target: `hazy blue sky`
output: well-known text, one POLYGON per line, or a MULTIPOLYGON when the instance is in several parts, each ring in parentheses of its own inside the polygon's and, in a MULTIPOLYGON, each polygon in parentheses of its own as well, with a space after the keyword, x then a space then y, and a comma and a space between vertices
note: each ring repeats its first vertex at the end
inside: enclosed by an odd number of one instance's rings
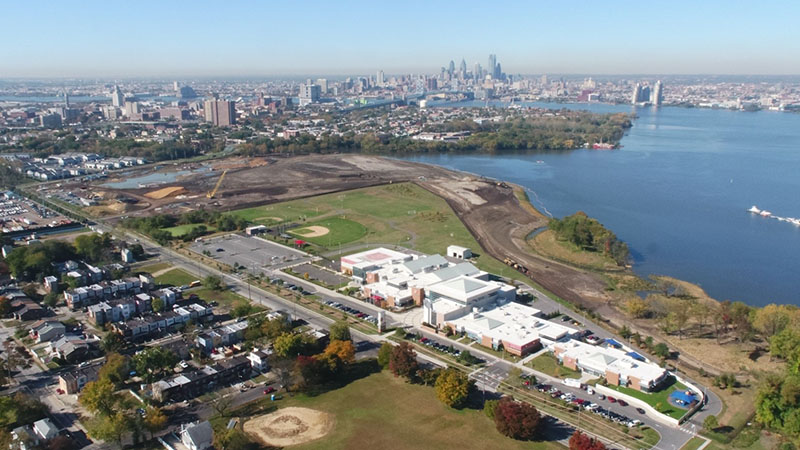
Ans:
POLYGON ((580 73, 613 74, 635 73, 800 74, 800 1, 669 1, 657 6, 647 1, 437 1, 237 1, 83 1, 3 2, 0 30, 0 77, 35 76, 58 77, 81 76, 100 77, 374 73, 378 68, 390 73, 433 73, 454 58, 457 65, 464 56, 470 71, 477 60, 485 67, 488 53, 496 53, 506 73, 580 73))

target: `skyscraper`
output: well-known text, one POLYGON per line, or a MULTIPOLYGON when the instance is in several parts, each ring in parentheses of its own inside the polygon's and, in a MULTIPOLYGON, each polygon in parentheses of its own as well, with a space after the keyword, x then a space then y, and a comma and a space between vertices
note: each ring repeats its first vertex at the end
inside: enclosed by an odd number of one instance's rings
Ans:
POLYGON ((235 124, 235 102, 215 99, 204 101, 204 115, 205 121, 210 122, 217 126, 223 127, 235 124))
POLYGON ((483 70, 480 64, 476 62, 473 71, 473 76, 475 80, 479 80, 483 78, 483 70))
POLYGON ((642 88, 641 84, 640 83, 636 83, 636 84, 633 91, 631 103, 634 104, 638 103, 641 96, 642 88))
POLYGON ((124 103, 124 97, 121 91, 118 86, 115 85, 112 91, 111 95, 112 105, 116 107, 122 107, 124 103))
POLYGON ((300 86, 299 97, 301 107, 302 106, 319 101, 321 91, 320 86, 313 84, 308 83, 300 86))
POLYGON ((455 72, 455 64, 453 60, 451 60, 449 64, 448 71, 449 75, 452 76, 455 72))
POLYGON ((467 70, 467 66, 464 58, 463 60, 463 57, 459 67, 459 74, 462 78, 466 77, 467 70))
POLYGON ((661 106, 663 99, 663 85, 661 80, 658 80, 656 83, 652 92, 652 96, 651 103, 656 106, 661 106))
POLYGON ((488 59, 487 72, 494 77, 497 63, 497 59, 495 54, 490 54, 488 59))
POLYGON ((378 87, 383 87, 385 83, 385 79, 384 72, 383 70, 378 70, 376 79, 376 83, 378 87))

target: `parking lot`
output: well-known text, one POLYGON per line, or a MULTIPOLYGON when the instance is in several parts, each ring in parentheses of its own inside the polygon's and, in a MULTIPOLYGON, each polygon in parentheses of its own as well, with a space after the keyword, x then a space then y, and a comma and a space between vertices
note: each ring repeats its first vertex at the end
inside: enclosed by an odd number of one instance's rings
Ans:
POLYGON ((296 273, 303 274, 308 273, 310 279, 317 280, 329 286, 338 286, 342 284, 347 283, 350 279, 343 276, 321 268, 315 265, 305 263, 291 268, 296 273))
POLYGON ((363 312, 357 309, 331 300, 324 301, 324 303, 329 306, 344 312, 362 320, 369 322, 377 326, 378 321, 377 317, 363 312))
POLYGON ((236 234, 232 234, 212 239, 204 239, 191 245, 191 250, 208 256, 227 265, 233 266, 237 264, 251 270, 255 269, 263 271, 280 269, 287 266, 311 261, 311 257, 300 251, 261 239, 249 236, 236 234))

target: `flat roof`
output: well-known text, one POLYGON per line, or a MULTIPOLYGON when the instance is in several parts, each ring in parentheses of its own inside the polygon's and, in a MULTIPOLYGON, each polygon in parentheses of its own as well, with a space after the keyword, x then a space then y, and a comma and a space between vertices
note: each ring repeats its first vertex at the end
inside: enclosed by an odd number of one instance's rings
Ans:
POLYGON ((450 321, 458 328, 467 330, 520 346, 541 338, 553 341, 560 339, 573 333, 574 329, 537 317, 540 310, 514 302, 509 302, 484 311, 470 313, 460 318, 450 321))
POLYGON ((341 258, 341 262, 350 266, 368 263, 378 265, 386 263, 396 259, 406 260, 411 258, 411 255, 395 251, 381 247, 350 255, 345 256, 341 258))
POLYGON ((641 361, 627 355, 625 351, 610 347, 595 346, 575 340, 570 341, 559 345, 565 350, 561 355, 575 359, 579 365, 587 367, 602 373, 608 370, 626 378, 632 376, 646 383, 650 383, 663 375, 666 370, 651 362, 641 361))

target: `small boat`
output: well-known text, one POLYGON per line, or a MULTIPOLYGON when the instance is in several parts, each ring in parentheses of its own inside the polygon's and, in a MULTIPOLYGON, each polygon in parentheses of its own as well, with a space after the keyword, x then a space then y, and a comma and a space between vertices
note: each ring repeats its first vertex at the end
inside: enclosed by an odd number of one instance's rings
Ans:
POLYGON ((542 160, 537 160, 536 163, 539 164, 544 164, 544 161, 542 160))
POLYGON ((759 214, 764 217, 769 217, 773 214, 772 213, 766 210, 762 210, 759 214))
POLYGON ((760 214, 761 212, 761 210, 754 205, 749 209, 746 211, 756 214, 760 214))

